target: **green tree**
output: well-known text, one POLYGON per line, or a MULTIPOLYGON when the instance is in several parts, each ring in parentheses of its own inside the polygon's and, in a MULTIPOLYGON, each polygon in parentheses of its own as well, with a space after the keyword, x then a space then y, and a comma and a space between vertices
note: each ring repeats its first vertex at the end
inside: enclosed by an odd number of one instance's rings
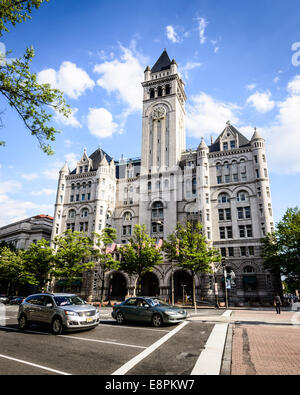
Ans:
MULTIPOLYGON (((19 116, 30 133, 37 138, 40 147, 46 154, 51 155, 53 151, 48 141, 54 142, 56 134, 60 132, 49 124, 54 114, 48 110, 51 108, 56 112, 68 117, 71 112, 69 107, 63 97, 63 93, 56 89, 52 89, 49 84, 38 84, 36 74, 30 72, 30 65, 34 57, 34 51, 33 47, 29 47, 23 56, 17 59, 10 61, 6 59, 6 54, 0 54, 0 93, 19 116)), ((42 4, 43 0, 28 0, 24 1, 4 0, 0 0, 0 37, 4 31, 8 31, 6 24, 10 22, 14 25, 29 18, 33 8, 38 8, 42 4)), ((5 145, 5 141, 0 141, 0 145, 5 145)))
POLYGON ((94 240, 98 249, 96 257, 98 263, 100 267, 100 271, 98 274, 101 284, 101 292, 100 296, 101 304, 103 301, 105 280, 105 276, 108 271, 114 270, 118 270, 120 262, 113 258, 113 252, 111 247, 114 243, 117 238, 117 233, 115 229, 109 227, 102 230, 101 234, 94 233, 94 240))
POLYGON ((145 225, 135 225, 133 232, 133 237, 129 239, 129 243, 119 248, 119 251, 121 255, 120 269, 132 276, 136 276, 135 290, 140 283, 142 276, 148 272, 151 272, 155 266, 160 264, 163 259, 161 252, 156 247, 155 239, 151 238, 146 232, 145 225))
POLYGON ((281 221, 276 224, 275 232, 266 236, 263 240, 262 256, 264 260, 264 267, 279 276, 283 275, 288 288, 292 291, 296 289, 300 289, 300 209, 297 207, 287 209, 281 221))
POLYGON ((0 258, 0 281, 6 281, 7 285, 7 294, 10 295, 16 292, 17 287, 21 285, 36 285, 36 280, 34 274, 30 272, 30 271, 24 259, 24 255, 25 251, 21 250, 16 251, 16 252, 6 247, 1 249, 0 258))
POLYGON ((222 259, 218 250, 210 247, 203 232, 202 226, 200 222, 196 223, 190 222, 189 221, 184 225, 178 223, 176 229, 168 238, 163 244, 163 250, 170 261, 174 261, 180 267, 191 272, 193 284, 193 302, 196 309, 196 307, 195 274, 200 273, 211 272, 211 264, 214 262, 218 262, 222 259))
POLYGON ((37 243, 32 243, 26 251, 24 251, 24 255, 23 259, 27 268, 34 277, 39 290, 43 289, 47 283, 47 282, 51 280, 51 272, 54 267, 54 253, 53 249, 49 246, 49 242, 45 239, 37 240, 37 243))
POLYGON ((61 235, 55 237, 54 242, 53 240, 56 249, 55 258, 55 266, 52 271, 55 277, 61 278, 65 280, 66 287, 70 290, 73 282, 77 280, 81 280, 83 272, 93 269, 95 265, 95 253, 92 240, 83 233, 76 231, 67 230, 61 235))

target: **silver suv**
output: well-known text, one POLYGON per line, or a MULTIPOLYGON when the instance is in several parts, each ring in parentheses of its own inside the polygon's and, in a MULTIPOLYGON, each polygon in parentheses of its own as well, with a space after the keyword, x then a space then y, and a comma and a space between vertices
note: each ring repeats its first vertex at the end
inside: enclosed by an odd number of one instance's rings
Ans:
POLYGON ((78 296, 74 294, 62 293, 42 293, 42 294, 29 295, 19 307, 18 316, 19 328, 23 330, 27 328, 31 323, 46 324, 50 324, 51 329, 54 334, 59 334, 64 330, 74 330, 89 329, 97 326, 100 321, 100 313, 98 308, 88 304, 78 296))

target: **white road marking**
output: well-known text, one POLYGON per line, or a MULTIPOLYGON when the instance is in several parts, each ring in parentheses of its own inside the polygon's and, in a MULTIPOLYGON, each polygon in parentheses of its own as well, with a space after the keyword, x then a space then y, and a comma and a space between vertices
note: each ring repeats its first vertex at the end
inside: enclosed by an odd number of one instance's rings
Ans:
POLYGON ((51 372, 63 375, 71 375, 71 374, 57 370, 53 369, 40 365, 36 364, 26 361, 14 358, 4 355, 0 354, 0 357, 3 358, 17 362, 25 364, 31 366, 36 367, 40 369, 46 370, 51 372))
POLYGON ((227 310, 220 316, 226 317, 230 317, 231 316, 232 310, 227 310))
POLYGON ((156 342, 154 343, 139 354, 130 360, 114 372, 113 371, 112 375, 124 375, 136 365, 149 355, 159 347, 173 336, 189 323, 188 321, 184 321, 171 331, 156 342))
POLYGON ((201 353, 190 375, 219 375, 221 367, 223 352, 227 333, 228 323, 216 324, 213 329, 207 341, 204 349, 201 353))
POLYGON ((94 342, 109 344, 121 346, 123 346, 137 348, 145 349, 147 347, 142 346, 127 344, 110 341, 101 340, 95 339, 78 337, 67 335, 59 335, 59 337, 64 337, 79 340, 94 342))
MULTIPOLYGON (((103 324, 103 327, 109 327, 120 328, 124 328, 140 330, 144 330, 153 331, 169 333, 171 331, 161 329, 151 328, 146 328, 138 326, 129 326, 114 324, 103 324)), ((98 328, 101 328, 101 322, 99 327, 98 325, 98 328)))

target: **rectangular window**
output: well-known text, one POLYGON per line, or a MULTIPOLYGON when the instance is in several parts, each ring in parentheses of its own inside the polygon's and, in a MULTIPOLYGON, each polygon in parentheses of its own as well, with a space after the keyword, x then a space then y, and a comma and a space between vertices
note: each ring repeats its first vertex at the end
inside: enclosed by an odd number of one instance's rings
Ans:
POLYGON ((250 256, 254 256, 254 246, 250 246, 249 245, 248 250, 250 256))
POLYGON ((222 176, 217 176, 217 184, 221 184, 222 182, 222 176))
POLYGON ((239 248, 241 249, 240 250, 241 256, 246 256, 246 248, 247 247, 243 246, 239 248))
POLYGON ((230 208, 226 208, 225 210, 225 214, 226 220, 231 220, 231 209, 230 208))
POLYGON ((244 218, 243 207, 238 207, 237 209, 238 219, 243 219, 244 218))
POLYGON ((87 200, 90 200, 91 194, 89 192, 87 195, 87 200))
POLYGON ((74 195, 71 195, 70 198, 70 202, 73 202, 74 200, 74 195))
POLYGON ((221 247, 221 255, 222 257, 226 257, 226 248, 225 247, 221 247))
POLYGON ((251 217, 251 212, 250 207, 245 207, 244 209, 245 213, 245 217, 246 219, 250 219, 251 217))
POLYGON ((245 236, 245 230, 244 225, 240 225, 239 228, 239 234, 241 238, 244 238, 245 236))
POLYGON ((252 225, 246 225, 247 237, 252 237, 253 236, 252 231, 252 225))
POLYGON ((235 141, 230 141, 230 148, 233 149, 235 148, 235 141))
POLYGON ((220 239, 225 239, 225 227, 220 227, 219 229, 220 235, 220 239))
POLYGON ((233 257, 234 255, 234 248, 232 247, 228 247, 228 252, 230 257, 233 257))
POLYGON ((229 143, 225 142, 223 144, 223 150, 228 150, 228 144, 229 143))
POLYGON ((238 182, 238 174, 233 174, 233 182, 238 182))
POLYGON ((76 201, 79 201, 79 194, 76 194, 76 201))
POLYGON ((224 220, 224 210, 222 209, 220 209, 218 210, 219 214, 219 220, 222 221, 224 220))
POLYGON ((259 170, 258 169, 254 170, 256 171, 256 178, 259 178, 259 170))
POLYGON ((230 175, 225 175, 225 183, 229 183, 230 181, 230 175))
POLYGON ((255 163, 258 163, 257 156, 256 154, 254 157, 255 163))
POLYGON ((85 194, 82 194, 82 199, 80 200, 84 201, 85 199, 85 194))
POLYGON ((232 238, 232 227, 228 227, 226 228, 227 230, 227 238, 232 238))

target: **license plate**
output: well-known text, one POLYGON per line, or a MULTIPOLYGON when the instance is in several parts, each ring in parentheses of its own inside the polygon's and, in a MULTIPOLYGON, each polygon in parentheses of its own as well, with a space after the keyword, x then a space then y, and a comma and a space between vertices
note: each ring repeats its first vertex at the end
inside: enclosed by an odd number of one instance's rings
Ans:
POLYGON ((93 321, 93 317, 87 317, 86 320, 87 324, 88 323, 93 321))

